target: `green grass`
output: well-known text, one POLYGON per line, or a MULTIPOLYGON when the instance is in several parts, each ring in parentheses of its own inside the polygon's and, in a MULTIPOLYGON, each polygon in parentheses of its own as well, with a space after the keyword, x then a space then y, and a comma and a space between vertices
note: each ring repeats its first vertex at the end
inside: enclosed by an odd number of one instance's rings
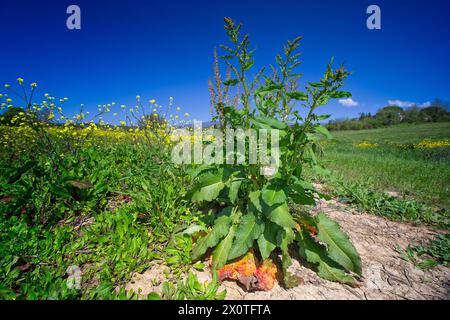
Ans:
POLYGON ((450 176, 450 165, 449 148, 419 149, 411 147, 424 139, 441 140, 450 139, 450 125, 446 123, 432 123, 434 124, 404 125, 379 129, 355 131, 345 131, 333 132, 334 141, 327 144, 324 149, 325 154, 322 160, 325 166, 332 170, 333 174, 348 182, 362 183, 374 191, 395 191, 402 197, 413 199, 438 209, 448 210, 450 194, 449 186, 450 176), (359 148, 354 145, 362 142, 367 142, 378 146, 371 148, 359 148))
POLYGON ((375 129, 348 131, 332 131, 333 137, 339 141, 354 142, 358 142, 362 140, 381 143, 385 142, 406 143, 414 143, 426 138, 435 139, 445 139, 450 137, 450 123, 441 123, 413 124, 407 124, 375 129))
MULTIPOLYGON (((186 175, 169 161, 167 153, 157 148, 125 144, 100 144, 93 148, 86 148, 65 156, 57 169, 49 165, 48 157, 27 153, 10 162, 10 157, 0 157, 0 167, 4 168, 0 177, 0 299, 124 299, 137 298, 137 294, 124 292, 124 284, 131 279, 133 272, 142 272, 153 262, 161 263, 166 260, 172 271, 172 280, 176 282, 182 271, 186 271, 190 262, 180 259, 189 244, 179 243, 175 251, 166 250, 175 227, 185 224, 189 225, 197 219, 192 207, 182 197, 190 182, 186 175), (68 286, 67 270, 71 265, 82 269, 82 288, 75 289, 68 286), (90 221, 84 225, 81 221, 90 221)), ((186 285, 180 285, 173 290, 184 290, 194 299, 197 291, 186 285)), ((214 297, 216 287, 202 288, 214 297)))

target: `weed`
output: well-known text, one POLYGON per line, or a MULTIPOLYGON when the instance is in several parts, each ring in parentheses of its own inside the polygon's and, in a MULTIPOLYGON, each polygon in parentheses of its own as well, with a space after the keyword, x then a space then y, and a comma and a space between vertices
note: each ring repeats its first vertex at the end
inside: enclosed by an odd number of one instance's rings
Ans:
POLYGON ((279 131, 280 141, 280 166, 272 176, 266 176, 260 165, 202 165, 194 173, 197 183, 188 194, 189 199, 201 206, 206 204, 213 207, 211 230, 197 241, 192 252, 193 261, 201 259, 209 248, 214 248, 212 255, 212 265, 215 270, 223 267, 227 262, 242 256, 255 246, 263 259, 268 259, 277 248, 282 254, 283 284, 288 287, 297 285, 287 270, 292 261, 288 250, 290 245, 296 243, 301 256, 311 263, 318 265, 319 275, 330 280, 349 283, 354 280, 345 271, 361 273, 360 258, 348 238, 340 229, 338 224, 322 213, 314 218, 309 216, 295 220, 289 211, 288 202, 292 201, 298 204, 314 204, 315 189, 303 178, 302 167, 317 166, 316 155, 320 149, 320 141, 330 137, 328 131, 317 122, 324 118, 315 114, 316 109, 334 98, 350 97, 350 93, 339 90, 349 73, 343 66, 333 71, 331 62, 327 67, 324 75, 319 82, 307 84, 306 92, 299 91, 297 83, 299 76, 294 69, 300 64, 297 51, 302 37, 287 42, 282 55, 276 55, 277 67, 273 67, 273 76, 264 76, 264 84, 258 85, 259 78, 264 74, 262 69, 251 82, 248 78, 248 71, 254 64, 253 51, 249 49, 249 35, 241 36, 241 24, 237 25, 227 17, 224 25, 232 46, 220 46, 226 52, 222 59, 233 75, 222 84, 228 89, 222 92, 240 92, 241 109, 226 104, 228 100, 212 89, 215 110, 224 130, 224 126, 264 129, 270 132, 279 131), (309 112, 304 119, 297 111, 293 111, 293 106, 297 101, 309 112), (318 230, 317 238, 308 230, 318 230), (327 248, 319 244, 318 240, 327 244, 327 248), (255 108, 251 108, 251 100, 255 104, 255 108))
POLYGON ((163 283, 163 287, 162 298, 166 299, 177 300, 223 300, 226 294, 226 290, 220 291, 219 293, 219 284, 217 276, 217 272, 213 273, 213 278, 211 282, 200 283, 197 277, 194 273, 190 271, 185 281, 179 281, 176 285, 167 281, 163 283))

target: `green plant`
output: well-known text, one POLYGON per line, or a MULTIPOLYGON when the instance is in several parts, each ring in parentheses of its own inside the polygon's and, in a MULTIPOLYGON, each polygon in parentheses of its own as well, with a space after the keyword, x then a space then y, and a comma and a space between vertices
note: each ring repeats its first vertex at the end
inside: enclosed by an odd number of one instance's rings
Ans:
MULTIPOLYGON (((254 64, 253 50, 249 50, 249 36, 240 37, 241 24, 237 25, 230 19, 225 18, 225 28, 232 46, 220 46, 227 52, 222 58, 232 72, 232 76, 222 84, 226 87, 231 87, 240 92, 241 109, 226 105, 222 102, 216 102, 215 107, 223 123, 222 130, 227 127, 249 129, 262 129, 271 134, 280 134, 279 150, 280 160, 277 164, 276 173, 270 176, 264 175, 264 164, 223 164, 203 165, 196 169, 194 175, 198 181, 188 195, 193 202, 208 204, 214 213, 210 218, 212 227, 208 234, 197 241, 192 252, 193 261, 200 259, 209 248, 214 248, 212 259, 213 269, 221 268, 229 261, 244 255, 256 242, 259 253, 266 260, 276 248, 281 251, 284 285, 288 287, 296 285, 287 270, 291 262, 289 247, 295 243, 302 258, 318 266, 318 274, 327 279, 349 283, 354 281, 345 271, 361 274, 360 257, 346 235, 340 229, 337 223, 323 214, 316 216, 302 215, 294 218, 290 212, 289 203, 314 204, 314 195, 321 196, 302 175, 302 169, 307 166, 318 166, 316 156, 320 151, 320 141, 330 137, 328 130, 317 122, 328 117, 315 115, 317 108, 328 103, 329 99, 349 97, 350 93, 339 90, 349 73, 343 66, 336 70, 332 70, 332 63, 328 64, 324 75, 319 82, 307 83, 306 92, 298 91, 299 74, 293 72, 299 64, 297 51, 301 37, 287 42, 282 55, 276 55, 277 68, 272 66, 273 75, 269 77, 258 72, 252 82, 248 80, 248 73, 254 64), (299 102, 308 113, 303 118, 299 111, 294 109, 294 102, 299 102), (260 76, 264 76, 264 84, 257 85, 260 76)), ((248 135, 245 142, 250 143, 248 135)))
POLYGON ((407 251, 414 253, 419 257, 425 256, 426 258, 421 260, 416 263, 419 268, 430 268, 434 267, 438 265, 448 266, 450 263, 450 234, 438 234, 428 245, 408 246, 407 251))
POLYGON ((217 279, 217 273, 215 272, 213 273, 213 277, 211 282, 200 283, 197 276, 193 272, 189 271, 188 276, 184 281, 179 281, 176 285, 167 281, 163 283, 163 289, 162 296, 164 299, 175 300, 223 300, 226 295, 226 290, 218 292, 219 287, 219 283, 217 279))
POLYGON ((175 235, 168 244, 165 250, 167 255, 165 259, 166 263, 171 267, 171 269, 175 276, 180 276, 184 272, 186 272, 189 265, 191 261, 190 257, 190 253, 192 249, 192 237, 185 235, 175 235))

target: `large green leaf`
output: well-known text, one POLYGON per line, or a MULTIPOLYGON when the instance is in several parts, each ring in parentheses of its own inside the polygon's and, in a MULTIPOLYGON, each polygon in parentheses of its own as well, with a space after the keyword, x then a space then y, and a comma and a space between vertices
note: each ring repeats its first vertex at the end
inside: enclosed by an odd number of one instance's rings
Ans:
POLYGON ((198 177, 207 173, 213 172, 217 172, 217 169, 211 165, 209 164, 203 164, 187 169, 186 172, 189 176, 194 177, 198 177))
POLYGON ((317 271, 319 276, 327 280, 349 284, 354 284, 354 279, 343 270, 332 260, 328 256, 326 248, 322 245, 316 242, 306 231, 302 231, 302 232, 298 234, 296 238, 299 248, 299 252, 300 256, 310 263, 317 265, 317 271))
POLYGON ((261 194, 262 195, 262 199, 267 205, 271 206, 285 202, 287 198, 285 188, 277 184, 272 184, 270 183, 263 187, 261 194))
POLYGON ((191 236, 201 231, 205 231, 206 229, 203 225, 199 225, 194 223, 195 224, 187 225, 182 225, 182 227, 174 231, 174 235, 189 235, 191 236))
POLYGON ((225 186, 224 178, 224 174, 222 170, 216 173, 209 173, 201 177, 201 178, 197 186, 194 187, 193 191, 191 191, 191 200, 195 202, 207 201, 211 201, 217 198, 222 190, 225 186))
POLYGON ((277 234, 277 242, 283 253, 283 251, 287 253, 288 249, 288 246, 292 243, 295 238, 295 234, 293 230, 290 228, 285 228, 287 227, 280 229, 278 233, 277 234))
POLYGON ((270 221, 265 221, 264 226, 264 231, 259 237, 257 241, 259 249, 261 255, 263 260, 268 258, 273 250, 277 247, 277 235, 281 229, 281 227, 274 223, 270 221))
POLYGON ((254 240, 258 238, 264 230, 264 223, 261 219, 257 218, 254 214, 249 212, 242 217, 238 226, 235 239, 228 257, 231 260, 240 256, 246 253, 250 247, 252 247, 254 240))
POLYGON ((235 235, 236 227, 235 225, 232 225, 227 235, 219 244, 214 251, 212 259, 213 260, 212 265, 213 265, 213 269, 217 269, 221 268, 225 265, 228 260, 228 257, 233 241, 235 235))
POLYGON ((288 206, 286 202, 283 203, 278 205, 272 206, 268 206, 267 204, 263 203, 263 211, 267 218, 271 221, 283 227, 292 228, 295 226, 295 222, 289 212, 289 210, 288 206))
POLYGON ((263 129, 277 129, 282 130, 287 128, 286 124, 274 118, 263 116, 258 116, 253 118, 252 117, 252 122, 257 126, 263 129))
POLYGON ((318 265, 317 274, 321 277, 328 280, 347 284, 354 284, 354 280, 351 276, 347 274, 341 269, 332 266, 324 262, 323 262, 318 265))
POLYGON ((231 203, 235 204, 236 202, 240 186, 241 186, 242 182, 242 180, 234 180, 230 183, 228 195, 231 202, 231 203))
POLYGON ((277 237, 277 241, 281 249, 282 256, 281 256, 283 283, 286 288, 291 288, 295 287, 299 285, 299 278, 295 276, 288 271, 289 266, 293 263, 289 253, 289 245, 294 241, 295 237, 294 231, 290 228, 283 228, 278 232, 277 237))
POLYGON ((253 191, 249 193, 249 198, 250 202, 248 203, 249 209, 249 211, 255 211, 262 212, 261 195, 261 191, 259 190, 255 191, 253 191))
POLYGON ((320 133, 321 134, 327 138, 327 139, 331 139, 332 137, 332 136, 326 127, 321 125, 317 125, 315 128, 316 132, 320 133))
POLYGON ((217 218, 215 222, 214 226, 210 232, 204 237, 199 239, 196 244, 192 251, 192 258, 194 261, 198 259, 205 254, 208 248, 214 247, 226 235, 229 231, 230 226, 231 222, 231 216, 224 215, 217 218))
POLYGON ((355 248, 345 233, 341 231, 339 224, 324 214, 321 213, 316 216, 316 222, 318 229, 318 233, 317 237, 323 242, 327 244, 330 258, 342 266, 347 270, 352 271, 360 275, 361 275, 361 260, 355 248))
POLYGON ((290 195, 290 197, 296 204, 305 205, 314 205, 315 203, 314 197, 311 194, 303 192, 304 193, 295 193, 290 195))
POLYGON ((314 205, 315 203, 314 197, 311 191, 309 190, 307 191, 304 187, 304 185, 300 179, 297 179, 291 186, 291 190, 293 193, 291 192, 290 197, 296 204, 305 205, 314 205))

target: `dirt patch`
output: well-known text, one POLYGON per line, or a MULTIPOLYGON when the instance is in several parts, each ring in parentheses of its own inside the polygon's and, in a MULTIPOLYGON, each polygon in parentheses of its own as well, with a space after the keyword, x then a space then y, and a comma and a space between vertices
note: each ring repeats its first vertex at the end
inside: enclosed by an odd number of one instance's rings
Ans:
MULTIPOLYGON (((425 270, 418 269, 410 262, 401 259, 400 255, 396 250, 397 245, 404 250, 408 245, 424 244, 433 238, 437 232, 429 228, 421 226, 414 226, 410 224, 390 221, 378 216, 360 213, 334 200, 327 201, 321 200, 312 212, 323 212, 338 221, 342 228, 349 236, 361 256, 363 275, 358 287, 352 287, 328 281, 320 278, 311 270, 301 265, 294 259, 289 271, 302 278, 304 283, 295 288, 286 290, 277 284, 270 292, 246 292, 234 282, 226 281, 220 286, 228 291, 225 299, 253 300, 272 299, 398 299, 450 299, 450 268, 441 266, 425 270)), ((128 284, 127 289, 133 288, 135 291, 141 287, 142 294, 161 290, 158 286, 151 285, 153 277, 159 279, 154 283, 161 282, 162 269, 158 266, 160 271, 155 273, 155 269, 151 269, 133 280, 133 284, 128 284)), ((201 281, 211 280, 210 272, 206 270, 201 272, 196 271, 201 281)))
POLYGON ((132 290, 137 293, 140 293, 141 296, 145 298, 148 294, 153 292, 158 293, 160 296, 162 292, 162 286, 163 282, 167 280, 170 270, 167 266, 160 264, 156 264, 141 274, 137 273, 134 274, 130 282, 126 284, 125 288, 127 291, 132 290))

